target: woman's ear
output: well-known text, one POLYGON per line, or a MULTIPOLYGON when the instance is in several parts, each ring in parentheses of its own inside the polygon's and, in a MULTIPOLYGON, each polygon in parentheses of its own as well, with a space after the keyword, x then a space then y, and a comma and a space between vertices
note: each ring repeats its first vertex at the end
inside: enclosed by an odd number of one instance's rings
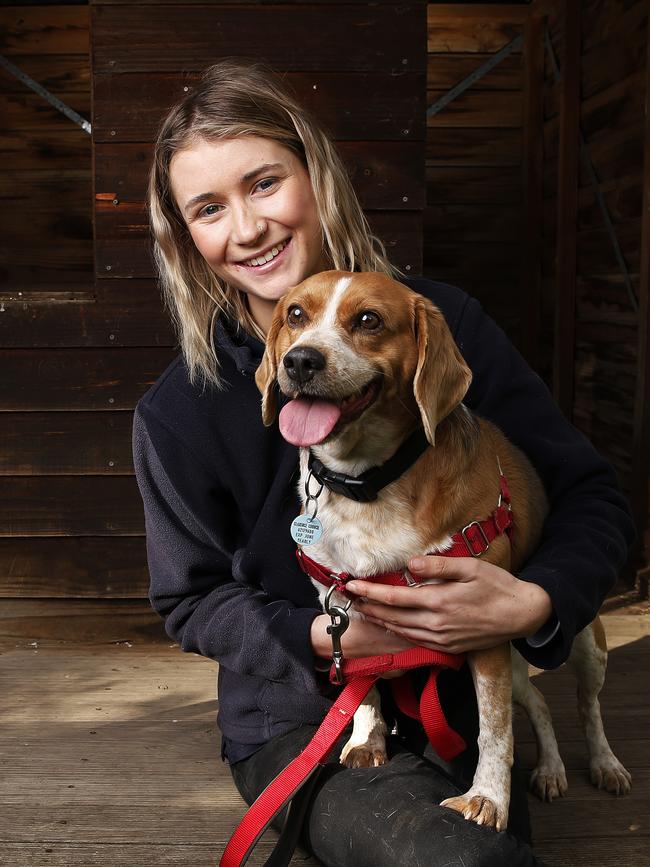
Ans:
POLYGON ((428 299, 418 295, 414 301, 414 318, 418 352, 418 359, 413 385, 415 399, 419 408, 426 436, 430 444, 434 444, 436 426, 462 401, 471 383, 472 375, 460 353, 442 314, 428 299))
POLYGON ((270 426, 275 421, 277 414, 276 380, 277 374, 276 343, 283 321, 279 316, 275 315, 266 339, 266 346, 262 361, 255 374, 255 382, 262 395, 262 418, 264 426, 270 426))

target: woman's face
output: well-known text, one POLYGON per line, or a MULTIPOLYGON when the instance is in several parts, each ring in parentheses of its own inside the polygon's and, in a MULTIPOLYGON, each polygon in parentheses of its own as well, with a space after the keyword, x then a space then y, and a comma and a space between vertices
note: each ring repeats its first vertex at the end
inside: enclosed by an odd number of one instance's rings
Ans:
POLYGON ((231 286, 238 288, 247 294, 252 315, 264 332, 268 330, 276 302, 291 287, 328 266, 322 247, 321 226, 308 172, 296 154, 278 142, 260 137, 248 136, 220 141, 198 140, 174 155, 170 167, 172 192, 198 250, 214 272, 231 286))

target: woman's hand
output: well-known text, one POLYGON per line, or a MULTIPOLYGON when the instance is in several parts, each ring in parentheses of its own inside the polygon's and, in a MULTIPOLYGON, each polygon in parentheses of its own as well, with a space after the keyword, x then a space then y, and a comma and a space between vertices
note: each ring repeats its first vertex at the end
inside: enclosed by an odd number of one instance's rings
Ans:
POLYGON ((520 580, 502 568, 476 558, 451 558, 429 555, 412 559, 409 563, 409 571, 420 580, 436 579, 440 583, 402 587, 393 587, 356 579, 348 583, 347 589, 360 598, 353 605, 371 621, 418 646, 454 653, 458 653, 495 646, 512 639, 532 635, 545 624, 553 612, 549 595, 538 585, 520 580))
MULTIPOLYGON (((344 657, 355 658, 402 651, 414 647, 411 642, 393 632, 388 632, 384 627, 360 618, 353 613, 348 627, 341 637, 341 644, 344 657)), ((326 629, 331 622, 330 617, 325 614, 318 616, 313 620, 311 630, 311 641, 314 652, 317 657, 331 660, 332 652, 332 640, 326 629)))

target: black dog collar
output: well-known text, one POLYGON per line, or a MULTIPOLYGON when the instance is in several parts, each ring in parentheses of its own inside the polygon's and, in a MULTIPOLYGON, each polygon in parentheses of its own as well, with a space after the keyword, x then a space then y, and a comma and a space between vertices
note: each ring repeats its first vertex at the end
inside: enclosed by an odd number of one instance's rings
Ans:
POLYGON ((375 500, 379 491, 402 475, 422 455, 429 445, 423 429, 419 428, 405 440, 392 457, 379 467, 372 467, 357 477, 337 472, 328 468, 310 452, 308 466, 316 480, 333 492, 347 497, 357 502, 367 503, 375 500))

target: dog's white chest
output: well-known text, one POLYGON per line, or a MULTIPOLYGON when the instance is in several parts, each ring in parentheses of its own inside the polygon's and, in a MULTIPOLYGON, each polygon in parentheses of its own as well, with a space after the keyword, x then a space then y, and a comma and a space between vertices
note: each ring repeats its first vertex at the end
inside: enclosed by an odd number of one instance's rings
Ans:
POLYGON ((427 541, 413 524, 409 510, 403 504, 395 503, 388 504, 378 501, 368 504, 360 504, 324 489, 318 499, 318 509, 317 516, 322 525, 322 536, 305 549, 311 558, 337 572, 345 572, 361 577, 399 569, 404 567, 408 559, 418 553, 424 553, 427 541))

